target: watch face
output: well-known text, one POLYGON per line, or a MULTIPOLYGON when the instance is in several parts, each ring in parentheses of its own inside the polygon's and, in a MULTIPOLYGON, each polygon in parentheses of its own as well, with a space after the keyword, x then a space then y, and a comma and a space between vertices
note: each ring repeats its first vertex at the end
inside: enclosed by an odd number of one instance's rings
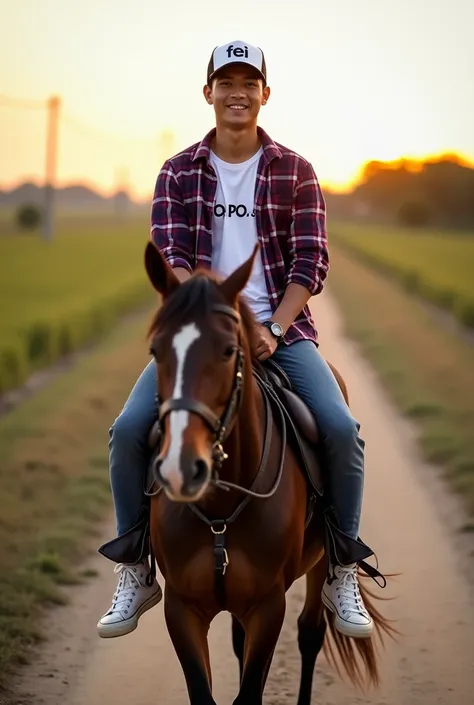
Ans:
POLYGON ((281 326, 277 323, 273 323, 271 329, 274 335, 279 337, 283 335, 283 330, 281 326))

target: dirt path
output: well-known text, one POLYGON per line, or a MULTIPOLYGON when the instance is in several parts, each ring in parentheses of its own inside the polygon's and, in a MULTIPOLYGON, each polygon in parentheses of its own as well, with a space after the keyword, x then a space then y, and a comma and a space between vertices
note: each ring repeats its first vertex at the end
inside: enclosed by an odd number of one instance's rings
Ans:
MULTIPOLYGON (((355 352, 354 346, 341 336, 339 315, 327 293, 315 305, 322 336, 322 353, 337 365, 348 382, 352 406, 361 423, 367 446, 366 491, 363 536, 377 551, 382 571, 403 573, 384 593, 397 599, 382 606, 388 616, 399 618, 399 626, 406 635, 399 645, 389 645, 383 657, 383 684, 381 690, 368 696, 359 695, 333 673, 321 656, 314 685, 314 702, 336 705, 367 703, 373 705, 467 705, 474 702, 474 615, 472 595, 472 536, 459 539, 454 531, 463 522, 456 503, 440 485, 432 468, 423 466, 416 450, 411 429, 393 410, 368 367, 355 352)), ((49 620, 50 640, 42 649, 37 662, 26 670, 18 688, 18 703, 33 705, 184 705, 188 702, 183 677, 164 625, 162 604, 142 618, 138 631, 122 639, 100 640, 95 634, 95 623, 108 606, 116 583, 110 563, 94 555, 89 564, 100 573, 86 588, 74 589, 72 606, 55 609, 49 620)), ((290 590, 285 624, 274 659, 266 691, 266 705, 286 705, 295 704, 300 670, 295 627, 303 596, 301 581, 290 590)), ((221 615, 211 626, 210 643, 215 695, 218 705, 230 705, 237 692, 237 669, 231 648, 229 615, 221 615)), ((113 524, 104 536, 112 536, 113 524)))

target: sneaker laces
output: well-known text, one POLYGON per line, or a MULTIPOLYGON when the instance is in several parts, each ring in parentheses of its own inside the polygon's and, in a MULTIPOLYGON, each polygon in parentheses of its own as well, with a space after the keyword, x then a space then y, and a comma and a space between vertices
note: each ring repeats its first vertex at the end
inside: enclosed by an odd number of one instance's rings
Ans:
POLYGON ((109 614, 116 611, 127 611, 131 604, 138 588, 142 587, 140 582, 136 574, 137 569, 129 565, 119 563, 114 568, 114 573, 120 574, 119 581, 115 592, 113 596, 112 605, 108 613, 109 614))
POLYGON ((335 588, 340 604, 343 609, 343 613, 348 612, 355 612, 366 616, 366 609, 361 596, 355 566, 338 566, 335 570, 336 579, 335 584, 335 588))

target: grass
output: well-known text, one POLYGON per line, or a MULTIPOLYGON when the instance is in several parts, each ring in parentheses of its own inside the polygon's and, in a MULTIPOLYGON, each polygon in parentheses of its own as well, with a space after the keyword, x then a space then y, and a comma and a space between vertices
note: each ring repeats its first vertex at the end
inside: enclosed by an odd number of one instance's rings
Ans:
POLYGON ((146 218, 134 218, 123 223, 98 218, 94 219, 75 219, 69 225, 63 224, 52 243, 43 242, 38 234, 32 235, 12 234, 0 237, 0 298, 2 302, 2 315, 0 321, 0 394, 23 383, 32 372, 48 366, 61 357, 97 339, 112 327, 120 316, 153 296, 153 292, 144 272, 143 255, 145 244, 149 236, 146 218))
POLYGON ((427 300, 450 311, 460 322, 469 327, 474 328, 474 234, 461 234, 449 231, 405 229, 383 226, 352 224, 334 224, 332 236, 333 240, 355 254, 362 260, 384 273, 389 273, 397 278, 408 291, 416 293, 427 300))
POLYGON ((28 660, 32 648, 43 636, 38 626, 42 608, 50 604, 64 604, 67 592, 61 586, 79 583, 91 577, 94 572, 80 566, 79 560, 97 540, 97 525, 112 508, 108 469, 108 428, 118 413, 139 373, 149 358, 145 341, 146 326, 149 316, 144 316, 139 321, 122 323, 106 336, 97 349, 78 363, 75 369, 57 378, 46 388, 0 419, 0 494, 2 507, 0 519, 0 690, 16 667, 28 660))
POLYGON ((394 400, 403 413, 414 420, 419 430, 421 447, 427 460, 440 466, 452 487, 461 494, 469 513, 474 516, 474 348, 458 336, 439 326, 423 305, 390 278, 384 277, 377 271, 355 259, 346 250, 333 243, 331 250, 332 266, 328 287, 338 302, 343 312, 347 334, 359 342, 362 350, 374 367, 394 400))

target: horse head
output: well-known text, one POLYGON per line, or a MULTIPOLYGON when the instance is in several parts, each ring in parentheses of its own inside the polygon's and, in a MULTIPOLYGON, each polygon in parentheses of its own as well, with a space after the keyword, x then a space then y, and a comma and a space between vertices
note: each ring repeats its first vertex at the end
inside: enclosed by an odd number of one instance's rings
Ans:
POLYGON ((202 498, 209 486, 215 467, 225 459, 223 444, 235 424, 242 402, 246 372, 250 359, 251 337, 254 326, 253 316, 240 296, 251 274, 258 246, 246 261, 225 279, 220 281, 209 272, 199 271, 181 284, 162 254, 150 241, 145 250, 145 267, 152 285, 162 298, 162 304, 153 319, 149 331, 150 351, 156 361, 162 446, 154 467, 156 481, 161 484, 169 499, 180 502, 195 502, 202 498))

